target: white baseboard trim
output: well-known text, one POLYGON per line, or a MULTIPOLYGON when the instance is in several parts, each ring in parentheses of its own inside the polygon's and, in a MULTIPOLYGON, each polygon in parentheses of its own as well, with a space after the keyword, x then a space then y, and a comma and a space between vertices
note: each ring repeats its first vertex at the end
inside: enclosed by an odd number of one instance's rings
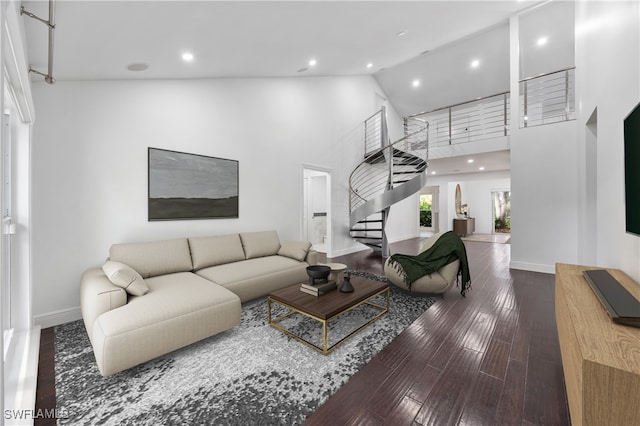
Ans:
POLYGON ((555 274, 555 265, 551 265, 539 264, 524 262, 510 261, 510 269, 524 270, 526 271, 546 273, 551 274, 555 274))
POLYGON ((66 323, 78 320, 82 318, 81 311, 80 307, 73 308, 51 312, 46 314, 38 315, 34 317, 34 324, 38 325, 43 328, 47 328, 66 323))
POLYGON ((403 236, 395 237, 391 239, 388 240, 389 243, 395 243, 395 242, 407 240, 420 237, 419 232, 418 234, 412 233, 414 234, 408 234, 403 236))
POLYGON ((36 326, 28 330, 14 332, 5 363, 4 388, 5 386, 3 414, 4 425, 33 425, 33 421, 36 416, 35 411, 36 392, 40 343, 40 327, 36 326))
POLYGON ((364 245, 358 245, 360 246, 355 246, 348 248, 334 251, 330 254, 332 258, 342 256, 361 251, 368 250, 371 248, 364 245))

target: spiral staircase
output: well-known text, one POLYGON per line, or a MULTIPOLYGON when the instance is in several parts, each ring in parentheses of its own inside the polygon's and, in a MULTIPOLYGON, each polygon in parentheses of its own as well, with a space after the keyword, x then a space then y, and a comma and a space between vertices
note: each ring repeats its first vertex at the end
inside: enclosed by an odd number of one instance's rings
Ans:
POLYGON ((385 228, 391 206, 419 191, 425 185, 428 154, 428 122, 418 119, 405 119, 405 137, 391 144, 387 136, 386 113, 384 107, 365 122, 365 158, 352 172, 349 179, 350 199, 350 234, 355 240, 380 251, 383 257, 389 256, 388 244, 385 228))

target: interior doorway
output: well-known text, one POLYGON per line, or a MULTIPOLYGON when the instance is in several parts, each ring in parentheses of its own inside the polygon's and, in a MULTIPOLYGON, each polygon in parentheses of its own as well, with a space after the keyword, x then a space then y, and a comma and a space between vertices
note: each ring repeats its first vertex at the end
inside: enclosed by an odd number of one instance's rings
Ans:
POLYGON ((430 230, 433 228, 432 217, 432 194, 420 194, 420 226, 421 230, 430 230))
POLYGON ((331 249, 331 196, 331 177, 330 170, 311 166, 303 166, 303 199, 302 238, 312 243, 312 248, 317 251, 323 253, 330 257, 331 249))
POLYGON ((429 186, 423 188, 420 192, 418 210, 419 208, 419 228, 421 237, 427 237, 439 232, 439 187, 435 186, 429 186))
POLYGON ((511 232, 510 201, 510 191, 492 191, 492 216, 493 220, 492 229, 493 234, 499 233, 506 234, 511 232))

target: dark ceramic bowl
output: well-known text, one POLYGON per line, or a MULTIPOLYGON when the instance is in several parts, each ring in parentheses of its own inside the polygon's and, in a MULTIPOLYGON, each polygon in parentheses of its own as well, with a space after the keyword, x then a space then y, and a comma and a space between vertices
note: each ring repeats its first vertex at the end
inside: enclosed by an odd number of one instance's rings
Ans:
POLYGON ((314 284, 317 280, 321 280, 321 282, 326 282, 327 278, 331 272, 331 267, 324 265, 313 265, 306 268, 309 279, 309 284, 314 284))

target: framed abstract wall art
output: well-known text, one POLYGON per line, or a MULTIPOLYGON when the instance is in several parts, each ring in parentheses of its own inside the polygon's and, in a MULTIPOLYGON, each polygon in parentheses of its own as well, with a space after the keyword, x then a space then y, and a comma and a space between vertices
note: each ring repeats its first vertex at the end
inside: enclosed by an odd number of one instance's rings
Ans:
POLYGON ((223 218, 239 218, 238 204, 239 194, 239 161, 148 147, 148 221, 223 218))

